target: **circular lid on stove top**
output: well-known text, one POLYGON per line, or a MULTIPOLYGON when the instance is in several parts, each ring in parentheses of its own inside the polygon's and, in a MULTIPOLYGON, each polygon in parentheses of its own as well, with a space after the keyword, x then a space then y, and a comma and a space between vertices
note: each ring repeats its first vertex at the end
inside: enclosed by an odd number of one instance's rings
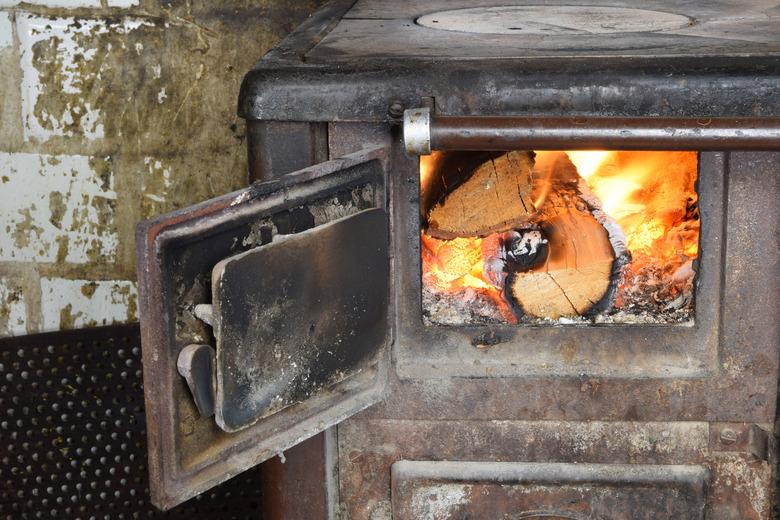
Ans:
POLYGON ((574 5, 510 5, 446 10, 424 15, 415 20, 418 25, 432 29, 482 34, 542 35, 549 36, 582 34, 643 33, 680 29, 696 24, 693 17, 661 11, 624 7, 574 5))

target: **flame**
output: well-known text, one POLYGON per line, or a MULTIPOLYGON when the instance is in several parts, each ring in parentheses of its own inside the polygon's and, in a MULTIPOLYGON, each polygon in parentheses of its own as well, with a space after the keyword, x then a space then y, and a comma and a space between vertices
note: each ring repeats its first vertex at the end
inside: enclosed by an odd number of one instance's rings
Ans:
POLYGON ((435 168, 440 152, 434 152, 430 155, 422 156, 420 158, 420 185, 424 188, 430 185, 431 176, 434 172, 435 168))
POLYGON ((687 209, 696 202, 695 184, 697 167, 697 161, 695 152, 627 152, 578 151, 566 152, 595 195, 600 199, 604 211, 619 223, 627 237, 629 250, 635 255, 639 253, 668 259, 677 255, 696 256, 698 249, 698 233, 681 237, 667 235, 684 222, 687 209))
POLYGON ((464 287, 489 288, 488 284, 482 279, 482 259, 481 238, 456 238, 452 240, 438 240, 423 233, 422 238, 424 258, 428 259, 426 272, 431 282, 441 289, 455 289, 464 287))
MULTIPOLYGON (((451 240, 439 240, 422 233, 422 251, 424 280, 426 284, 444 291, 455 291, 468 287, 490 290, 490 286, 482 279, 481 240, 477 238, 458 238, 451 240)), ((425 200, 429 195, 428 191, 439 160, 444 155, 439 152, 434 152, 429 155, 420 157, 420 184, 421 200, 425 200)))
MULTIPOLYGON (((628 295, 650 276, 659 277, 665 285, 660 289, 658 298, 672 299, 692 286, 693 272, 690 262, 698 256, 699 225, 695 184, 697 176, 697 156, 696 152, 592 151, 566 151, 567 155, 602 204, 602 209, 619 224, 626 236, 628 248, 632 255, 632 262, 627 268, 627 274, 619 289, 618 306, 629 300, 628 295)), ((500 305, 505 304, 501 291, 484 275, 485 246, 490 240, 472 237, 438 240, 422 232, 423 283, 440 291, 459 291, 470 288, 484 292, 500 305)), ((438 161, 438 155, 421 157, 420 166, 421 194, 425 192, 438 161)), ((545 194, 536 194, 542 201, 545 194)), ((657 284, 654 278, 649 284, 657 284)))
POLYGON ((517 319, 501 292, 492 284, 486 281, 484 275, 484 263, 483 259, 485 246, 482 239, 474 237, 460 238, 449 240, 440 240, 423 233, 421 235, 423 272, 423 284, 427 287, 443 292, 457 292, 470 290, 479 292, 492 301, 496 309, 507 323, 513 324, 517 323, 517 319))
POLYGON ((579 175, 587 180, 594 174, 602 163, 609 157, 611 152, 605 151, 568 151, 566 153, 571 161, 576 165, 579 175))

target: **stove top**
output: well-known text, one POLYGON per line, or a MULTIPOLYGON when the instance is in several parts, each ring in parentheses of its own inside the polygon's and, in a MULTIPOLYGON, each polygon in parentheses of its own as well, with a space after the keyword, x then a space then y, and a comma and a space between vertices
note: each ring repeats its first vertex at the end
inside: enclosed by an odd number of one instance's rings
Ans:
POLYGON ((631 57, 688 57, 712 55, 735 56, 780 55, 780 5, 774 0, 746 1, 742 0, 696 1, 648 0, 639 4, 629 1, 569 2, 499 1, 432 0, 424 3, 411 1, 358 0, 319 42, 306 52, 305 59, 312 62, 327 62, 365 58, 468 58, 631 57))
POLYGON ((598 0, 599 5, 561 0, 428 1, 333 0, 264 57, 246 75, 239 98, 239 115, 248 120, 338 121, 393 121, 388 106, 415 107, 427 99, 437 113, 451 115, 500 114, 507 115, 624 116, 719 117, 777 114, 776 84, 780 75, 780 4, 775 0, 683 0, 647 0, 638 7, 628 0, 598 0))

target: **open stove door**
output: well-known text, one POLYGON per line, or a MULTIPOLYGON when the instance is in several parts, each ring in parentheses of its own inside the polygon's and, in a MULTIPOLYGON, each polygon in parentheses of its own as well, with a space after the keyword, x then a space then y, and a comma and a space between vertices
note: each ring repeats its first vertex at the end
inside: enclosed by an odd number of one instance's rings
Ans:
POLYGON ((137 236, 145 395, 148 431, 150 484, 153 504, 168 509, 275 455, 378 401, 384 393, 389 363, 389 298, 388 217, 385 193, 387 149, 371 148, 240 190, 141 224, 137 236))

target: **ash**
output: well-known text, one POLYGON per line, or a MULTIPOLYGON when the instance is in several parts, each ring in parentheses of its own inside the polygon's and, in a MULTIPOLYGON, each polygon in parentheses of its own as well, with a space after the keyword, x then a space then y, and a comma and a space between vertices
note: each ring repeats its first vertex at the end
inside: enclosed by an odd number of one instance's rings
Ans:
POLYGON ((424 285, 422 292, 423 321, 425 325, 453 325, 476 324, 495 324, 506 323, 500 312, 497 304, 482 290, 467 287, 455 292, 441 292, 424 285))
MULTIPOLYGON (((666 263, 653 263, 640 267, 629 265, 623 271, 615 305, 596 314, 553 319, 518 316, 518 324, 541 325, 636 324, 677 325, 694 325, 694 284, 695 272, 692 259, 682 257, 666 263)), ((509 324, 495 300, 481 290, 467 287, 457 291, 440 291, 423 283, 422 310, 425 325, 458 325, 509 324)))
POLYGON ((618 293, 617 309, 602 316, 601 323, 640 323, 673 324, 693 322, 694 314, 693 290, 695 274, 693 260, 680 254, 680 257, 665 263, 652 263, 637 267, 631 264, 624 270, 618 293))

